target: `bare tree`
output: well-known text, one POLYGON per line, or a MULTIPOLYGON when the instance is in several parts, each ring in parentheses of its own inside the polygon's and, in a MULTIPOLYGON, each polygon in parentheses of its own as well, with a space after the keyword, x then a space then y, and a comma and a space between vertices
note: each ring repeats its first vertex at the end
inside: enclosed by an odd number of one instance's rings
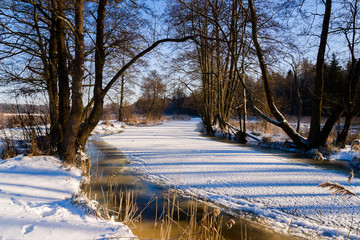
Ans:
POLYGON ((343 1, 342 4, 343 8, 347 10, 346 13, 341 15, 341 20, 339 28, 340 31, 345 38, 348 48, 350 55, 350 62, 348 66, 347 74, 344 85, 347 86, 343 94, 344 98, 345 114, 345 120, 344 125, 341 131, 338 135, 336 141, 336 146, 344 147, 347 138, 351 123, 352 119, 360 112, 359 105, 360 98, 359 94, 360 88, 360 61, 356 57, 356 48, 359 43, 358 39, 359 35, 357 27, 359 23, 359 0, 354 0, 352 1, 343 1))
POLYGON ((314 81, 314 94, 312 106, 311 123, 310 128, 310 132, 308 138, 309 143, 314 147, 320 146, 324 144, 333 126, 342 113, 342 111, 340 108, 334 112, 333 116, 329 118, 323 129, 321 131, 321 123, 322 109, 324 90, 324 74, 325 52, 329 31, 330 22, 332 6, 332 0, 328 0, 324 2, 325 8, 325 12, 323 20, 322 29, 318 51, 316 65, 316 75, 314 81), (334 122, 334 124, 331 123, 334 122))
POLYGON ((306 139, 295 131, 276 107, 271 95, 267 66, 266 66, 263 53, 259 42, 257 38, 257 19, 255 7, 253 1, 249 0, 249 6, 252 24, 253 40, 260 66, 268 105, 269 105, 272 115, 275 117, 276 121, 266 118, 272 123, 282 128, 287 134, 297 145, 305 147, 318 147, 324 145, 334 125, 344 111, 343 105, 336 105, 333 109, 322 129, 321 126, 321 121, 324 92, 324 74, 325 52, 329 30, 331 16, 332 0, 323 1, 325 8, 325 13, 323 18, 322 29, 317 57, 316 69, 316 73, 314 81, 314 85, 312 106, 311 123, 309 137, 306 139))
POLYGON ((197 36, 195 48, 192 56, 197 65, 197 70, 200 74, 202 97, 202 103, 199 111, 206 130, 210 134, 214 133, 214 125, 218 125, 223 133, 227 133, 229 126, 228 122, 233 110, 233 104, 240 85, 240 79, 244 77, 242 73, 244 70, 244 60, 249 50, 248 45, 246 27, 247 27, 246 16, 242 7, 237 1, 214 1, 210 0, 198 1, 186 1, 180 0, 172 7, 172 24, 176 26, 179 33, 187 32, 197 36))
MULTIPOLYGON (((262 75, 262 79, 266 96, 267 103, 270 109, 271 113, 275 118, 276 120, 271 119, 268 117, 266 117, 267 120, 277 126, 281 127, 286 133, 297 145, 302 146, 307 146, 308 144, 305 138, 295 131, 278 109, 275 104, 271 93, 269 76, 268 69, 266 65, 262 49, 258 40, 258 35, 257 33, 258 29, 258 25, 257 16, 254 4, 252 0, 249 0, 249 9, 251 18, 252 32, 252 37, 261 70, 262 75)), ((264 114, 261 115, 265 118, 264 114)))
POLYGON ((145 113, 145 117, 149 120, 155 117, 156 118, 160 119, 163 111, 165 107, 166 95, 167 91, 166 90, 166 84, 165 84, 162 76, 155 70, 154 70, 149 73, 147 77, 144 78, 141 87, 142 95, 138 101, 137 104, 141 110, 145 113))
MULTIPOLYGON (((127 29, 126 26, 137 20, 138 15, 135 10, 141 7, 134 1, 124 1, 120 2, 103 0, 96 2, 80 0, 75 0, 73 5, 66 7, 65 0, 54 0, 48 1, 8 0, 2 2, 1 17, 7 20, 1 23, 3 37, 8 35, 12 37, 6 41, 2 38, 1 44, 5 47, 1 57, 4 61, 9 62, 23 56, 27 61, 23 67, 27 73, 15 68, 13 76, 21 76, 29 84, 35 75, 48 93, 50 101, 51 126, 53 139, 52 144, 64 161, 74 164, 76 151, 83 149, 90 134, 101 118, 104 99, 108 92, 127 69, 143 56, 151 51, 161 44, 167 42, 183 42, 193 38, 192 36, 172 39, 168 38, 159 40, 138 50, 108 81, 104 81, 104 71, 107 61, 112 54, 116 54, 118 49, 123 52, 132 42, 136 28, 127 29), (83 83, 87 81, 86 77, 90 77, 94 80, 92 96, 87 105, 83 107, 83 83), (123 23, 115 22, 110 22, 114 19, 106 16, 118 16, 117 20, 122 19, 123 23), (95 72, 85 68, 94 63, 95 72), (85 4, 89 11, 84 15, 85 4), (114 35, 127 37, 124 39, 118 38, 114 35), (130 10, 131 15, 122 13, 130 10), (93 19, 95 23, 91 24, 93 19)), ((8 76, 11 71, 7 71, 8 76)))

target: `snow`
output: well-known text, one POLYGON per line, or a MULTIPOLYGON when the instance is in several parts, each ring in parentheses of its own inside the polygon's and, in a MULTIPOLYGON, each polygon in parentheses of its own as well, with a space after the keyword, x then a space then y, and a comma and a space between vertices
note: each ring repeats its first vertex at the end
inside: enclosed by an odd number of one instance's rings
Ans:
POLYGON ((357 196, 350 199, 334 196, 326 189, 318 188, 319 184, 325 181, 338 182, 360 195, 360 181, 358 177, 354 178, 349 186, 347 174, 332 170, 328 170, 308 164, 301 160, 294 158, 288 153, 268 151, 258 148, 218 141, 202 136, 197 130, 200 119, 193 119, 189 121, 173 121, 150 127, 128 127, 122 133, 103 137, 102 139, 127 154, 132 161, 134 168, 146 174, 149 179, 167 186, 175 186, 185 193, 199 196, 232 209, 251 212, 261 217, 278 231, 304 236, 311 238, 318 235, 331 239, 336 238, 345 239, 349 231, 351 225, 353 229, 350 234, 351 239, 355 238, 358 224, 360 220, 360 201, 357 196))
POLYGON ((130 239, 134 236, 127 227, 120 223, 98 219, 95 216, 87 214, 86 207, 73 204, 72 195, 79 192, 79 186, 82 179, 80 170, 72 168, 68 169, 63 168, 60 160, 54 157, 46 156, 30 157, 19 156, 6 160, 0 160, 0 239, 51 239, 55 240, 60 239, 102 239, 115 238, 130 239))
POLYGON ((100 121, 96 127, 92 132, 92 135, 101 134, 110 134, 119 133, 123 131, 123 128, 126 126, 122 123, 117 121, 111 120, 107 121, 100 121))
POLYGON ((344 148, 345 149, 340 149, 340 151, 332 155, 331 158, 333 160, 338 160, 347 161, 351 162, 354 158, 355 157, 360 157, 360 153, 355 151, 351 151, 351 146, 349 145, 344 148))

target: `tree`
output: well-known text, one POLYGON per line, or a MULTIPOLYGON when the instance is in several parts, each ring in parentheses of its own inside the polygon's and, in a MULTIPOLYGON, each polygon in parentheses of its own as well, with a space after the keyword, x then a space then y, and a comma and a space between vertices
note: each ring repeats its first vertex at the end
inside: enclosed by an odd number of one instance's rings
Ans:
POLYGON ((152 70, 148 76, 144 78, 141 87, 142 95, 138 101, 137 104, 142 112, 144 112, 147 120, 151 119, 154 117, 160 119, 163 111, 165 108, 166 95, 167 91, 166 90, 166 86, 161 75, 155 70, 152 70))
POLYGON ((286 120, 284 116, 280 112, 275 105, 271 94, 269 82, 268 70, 264 60, 264 56, 257 36, 257 16, 253 1, 249 0, 249 9, 251 17, 252 31, 252 36, 262 74, 267 101, 272 114, 275 117, 276 121, 269 118, 267 120, 282 128, 287 134, 297 145, 307 147, 318 147, 324 145, 334 125, 344 111, 344 106, 340 104, 334 106, 323 128, 321 128, 321 121, 324 93, 324 78, 325 52, 329 30, 331 14, 332 4, 331 0, 324 1, 325 13, 323 18, 322 29, 317 57, 316 68, 314 83, 311 120, 310 131, 308 138, 306 139, 295 131, 286 120))
POLYGON ((159 45, 166 42, 183 42, 194 38, 190 36, 181 38, 165 38, 146 46, 135 54, 112 76, 108 82, 104 82, 104 71, 106 64, 112 53, 119 49, 123 52, 132 42, 135 28, 127 29, 126 25, 135 26, 127 23, 136 22, 138 16, 137 11, 140 7, 135 1, 114 1, 100 0, 96 2, 80 0, 74 0, 74 5, 67 5, 65 0, 55 0, 47 1, 10 0, 2 2, 1 16, 7 20, 2 23, 2 37, 9 35, 10 39, 6 41, 2 38, 1 44, 5 49, 2 53, 2 59, 8 62, 13 61, 22 56, 29 61, 24 66, 26 72, 16 69, 14 76, 23 74, 23 79, 31 83, 32 76, 36 76, 48 93, 50 108, 52 145, 64 161, 74 164, 76 153, 79 149, 83 149, 90 134, 102 116, 104 98, 108 92, 125 71, 143 56, 151 51, 159 45), (89 76, 95 83, 90 85, 94 89, 87 105, 83 107, 83 84, 89 76), (86 68, 93 63, 94 67, 94 72, 86 68), (88 10, 89 15, 84 16, 85 3, 88 10), (109 14, 117 14, 118 18, 108 18, 109 14), (114 19, 122 19, 122 23, 111 21, 114 19), (120 39, 115 36, 126 36, 126 39, 120 39), (84 70, 89 71, 86 76, 84 70), (95 20, 95 24, 90 23, 95 20), (123 14, 125 12, 132 14, 123 14))
POLYGON ((304 147, 309 145, 305 138, 295 131, 293 128, 281 113, 276 106, 273 100, 270 87, 270 81, 269 76, 268 69, 266 65, 262 49, 258 40, 258 27, 257 16, 254 4, 252 0, 249 0, 249 9, 251 18, 250 19, 252 27, 252 37, 259 63, 261 70, 262 78, 264 89, 266 96, 267 103, 270 109, 271 114, 275 117, 276 120, 271 119, 263 114, 261 114, 266 120, 283 129, 288 136, 293 140, 295 144, 299 145, 304 147))
POLYGON ((327 138, 336 122, 342 114, 344 110, 343 106, 339 105, 335 107, 331 114, 328 118, 323 128, 321 130, 321 121, 322 111, 324 92, 324 67, 325 59, 324 61, 325 52, 329 30, 331 14, 332 6, 332 0, 328 0, 324 3, 325 7, 325 12, 322 25, 322 30, 320 38, 320 42, 317 56, 316 69, 316 73, 314 81, 314 94, 312 104, 312 110, 310 128, 308 139, 309 142, 312 147, 318 147, 325 144, 327 138))
POLYGON ((343 9, 346 9, 346 13, 341 15, 341 19, 339 27, 340 31, 344 37, 346 41, 350 55, 350 61, 347 68, 347 71, 344 83, 345 88, 342 93, 343 99, 343 103, 345 107, 345 120, 344 125, 341 131, 338 135, 336 141, 336 145, 341 147, 345 147, 345 142, 347 138, 351 123, 352 119, 360 112, 360 105, 359 107, 360 98, 359 94, 360 88, 360 60, 356 58, 356 48, 359 44, 357 27, 359 23, 358 17, 359 11, 359 0, 354 0, 352 1, 343 1, 342 4, 343 9))
POLYGON ((203 123, 207 132, 213 134, 215 130, 214 125, 218 125, 225 135, 228 131, 229 126, 228 122, 232 113, 232 109, 241 79, 243 76, 245 57, 249 51, 246 32, 247 24, 246 20, 247 16, 238 0, 228 1, 214 1, 210 0, 196 1, 189 0, 189 1, 178 0, 171 10, 171 20, 178 33, 190 33, 197 37, 195 43, 195 49, 191 49, 192 53, 190 55, 196 64, 195 71, 200 74, 199 79, 201 83, 202 102, 199 111, 203 123), (239 67, 238 63, 242 63, 242 67, 239 67))

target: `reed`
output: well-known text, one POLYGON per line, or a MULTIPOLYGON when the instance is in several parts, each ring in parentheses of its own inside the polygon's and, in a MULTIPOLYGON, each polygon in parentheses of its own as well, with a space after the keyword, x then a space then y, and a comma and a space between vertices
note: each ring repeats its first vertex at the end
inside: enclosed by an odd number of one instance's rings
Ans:
POLYGON ((160 235, 160 239, 175 239, 198 240, 203 239, 216 240, 220 240, 224 239, 223 234, 223 228, 229 229, 233 227, 236 222, 232 219, 224 223, 223 218, 221 215, 221 210, 218 208, 210 208, 206 200, 200 201, 198 198, 190 199, 186 210, 181 209, 177 200, 177 192, 169 190, 168 195, 163 203, 162 210, 157 220, 155 218, 154 229, 159 229, 160 235), (186 215, 187 223, 185 226, 180 224, 180 214, 186 215))
POLYGON ((341 198, 342 197, 348 196, 348 199, 354 196, 356 196, 356 193, 355 193, 349 189, 344 186, 340 184, 335 182, 336 183, 328 182, 324 182, 320 184, 319 187, 324 188, 329 188, 329 191, 332 191, 332 195, 336 195, 339 194, 341 198))
MULTIPOLYGON (((354 192, 350 189, 338 183, 334 182, 335 183, 329 182, 324 182, 319 185, 319 187, 324 188, 328 188, 332 193, 332 195, 340 195, 340 198, 347 197, 346 201, 353 197, 358 197, 355 192, 354 192)), ((352 168, 351 170, 348 177, 349 187, 354 176, 354 172, 352 168)), ((353 218, 349 227, 349 231, 347 235, 346 239, 350 239, 350 235, 352 230, 353 230, 353 218)), ((341 212, 340 219, 341 220, 343 216, 343 210, 345 202, 343 200, 341 212)), ((356 231, 356 239, 358 239, 358 236, 359 226, 358 224, 356 231)), ((338 230, 337 232, 336 239, 338 236, 338 230)))
MULTIPOLYGON (((223 239, 223 229, 231 229, 234 225, 236 221, 230 220, 224 223, 220 209, 210 207, 205 198, 202 202, 197 198, 192 198, 188 201, 186 206, 180 205, 180 201, 177 189, 169 189, 166 195, 163 199, 159 199, 153 195, 144 207, 140 210, 137 204, 137 191, 132 191, 119 187, 119 182, 116 174, 110 175, 106 184, 101 187, 101 191, 97 190, 98 194, 94 190, 96 182, 88 182, 82 188, 87 190, 88 197, 96 198, 101 197, 100 203, 95 204, 89 200, 87 203, 93 206, 93 214, 98 217, 106 219, 112 219, 116 221, 122 222, 130 227, 136 227, 137 230, 141 231, 142 218, 142 214, 150 204, 155 205, 156 210, 154 215, 153 230, 154 230, 153 239, 175 239, 198 240, 202 239, 217 240, 223 239)), ((98 164, 93 164, 91 174, 93 180, 98 179, 101 183, 104 173, 99 168, 98 164)), ((246 233, 246 226, 243 231, 246 233)), ((142 236, 141 232, 137 235, 142 236)), ((240 238, 244 240, 248 238, 240 238)))

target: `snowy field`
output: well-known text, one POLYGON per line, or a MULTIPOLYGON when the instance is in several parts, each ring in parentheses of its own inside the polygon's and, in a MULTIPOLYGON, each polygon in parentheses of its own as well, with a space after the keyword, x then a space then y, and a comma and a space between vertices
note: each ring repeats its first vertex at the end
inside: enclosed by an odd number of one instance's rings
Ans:
POLYGON ((132 234, 128 228, 120 223, 98 219, 94 216, 86 213, 85 207, 77 206, 72 203, 72 194, 78 192, 81 179, 81 172, 76 169, 62 169, 60 160, 53 157, 46 156, 36 157, 25 157, 19 156, 14 158, 6 160, 0 160, 0 239, 44 239, 58 240, 81 239, 109 239, 113 237, 116 239, 131 239, 132 234))
POLYGON ((360 200, 357 196, 349 199, 331 195, 329 191, 318 187, 319 184, 325 181, 337 182, 348 187, 360 195, 360 182, 358 178, 353 179, 350 187, 348 181, 348 175, 328 170, 324 170, 308 164, 288 158, 288 153, 269 153, 257 148, 243 146, 212 140, 200 135, 197 130, 198 118, 190 121, 173 121, 150 127, 127 127, 123 133, 108 136, 101 138, 126 153, 132 161, 135 167, 147 175, 150 180, 166 185, 176 186, 181 190, 189 194, 204 197, 210 200, 237 210, 248 211, 264 218, 266 222, 280 232, 288 232, 313 239, 318 237, 333 239, 345 239, 351 228, 350 239, 356 239, 358 227, 360 220, 360 200))

